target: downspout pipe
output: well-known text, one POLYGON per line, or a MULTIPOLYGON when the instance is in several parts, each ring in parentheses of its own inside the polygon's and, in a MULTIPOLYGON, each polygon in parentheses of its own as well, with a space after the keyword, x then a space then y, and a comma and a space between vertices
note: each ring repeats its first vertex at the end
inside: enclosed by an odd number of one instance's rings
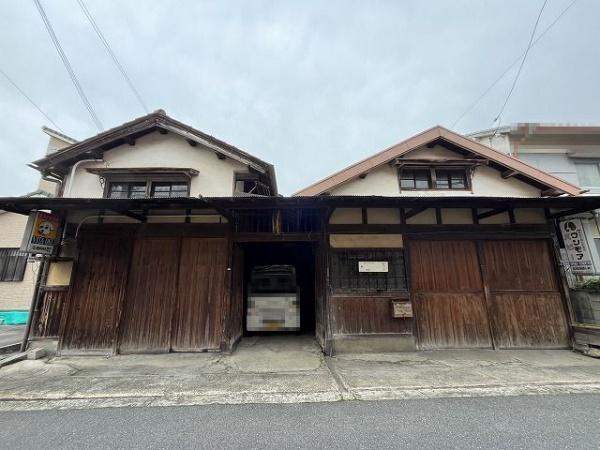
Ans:
POLYGON ((74 176, 76 172, 76 171, 80 164, 90 162, 102 162, 105 160, 101 159, 83 159, 85 160, 80 160, 75 163, 72 167, 70 172, 68 181, 66 189, 64 193, 63 192, 63 197, 70 197, 74 176))

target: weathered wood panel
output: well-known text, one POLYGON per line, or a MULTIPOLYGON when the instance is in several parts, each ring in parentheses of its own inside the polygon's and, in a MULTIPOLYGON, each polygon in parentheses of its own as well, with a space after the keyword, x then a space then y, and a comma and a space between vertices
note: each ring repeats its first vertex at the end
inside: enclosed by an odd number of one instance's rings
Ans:
POLYGON ((244 300, 244 250, 237 244, 233 246, 231 281, 230 279, 229 299, 225 300, 229 302, 228 315, 225 319, 226 337, 230 349, 242 336, 243 332, 244 300))
POLYGON ((367 334, 408 334, 412 333, 413 322, 412 319, 401 319, 392 317, 391 299, 397 297, 383 296, 379 297, 371 296, 331 296, 330 299, 332 303, 332 332, 334 335, 367 334))
POLYGON ((65 302, 67 297, 68 291, 66 288, 61 290, 50 290, 41 292, 40 298, 40 302, 35 320, 35 324, 33 328, 33 335, 36 337, 56 337, 59 333, 60 324, 65 302))
POLYGON ((179 275, 177 307, 174 316, 172 341, 171 348, 175 351, 198 351, 210 349, 219 349, 221 341, 223 325, 224 291, 227 272, 228 254, 228 243, 226 239, 213 239, 187 238, 182 240, 179 275))
POLYGON ((116 337, 118 309, 125 292, 129 259, 131 252, 131 240, 119 238, 84 236, 80 243, 79 257, 74 269, 74 281, 68 295, 67 307, 68 311, 64 321, 64 328, 61 333, 60 346, 62 350, 86 350, 112 352, 116 337))
POLYGON ((560 293, 551 293, 509 293, 492 295, 493 303, 493 311, 495 322, 495 339, 499 348, 564 348, 569 346, 568 328, 562 309, 562 299, 560 293))
POLYGON ((177 295, 177 282, 179 262, 179 239, 161 238, 140 239, 135 242, 130 268, 127 286, 126 300, 124 304, 120 327, 119 353, 165 352, 170 351, 172 317, 177 295))
POLYGON ((432 241, 410 241, 409 247, 410 269, 410 284, 412 292, 482 292, 482 285, 476 245, 473 241, 432 241))
POLYGON ((482 264, 485 270, 486 283, 491 291, 538 291, 542 290, 557 291, 557 283, 554 266, 548 242, 544 240, 500 240, 496 241, 482 241, 482 264))
POLYGON ((415 313, 419 347, 423 349, 444 348, 482 348, 491 347, 492 343, 484 295, 476 243, 471 241, 409 241, 410 281, 413 306, 415 313))
POLYGON ((496 345, 500 348, 554 348, 567 347, 569 343, 569 331, 561 294, 558 288, 549 242, 545 240, 486 241, 481 243, 484 279, 490 291, 492 323, 496 345))
POLYGON ((413 305, 417 322, 419 349, 467 348, 490 348, 492 344, 487 314, 482 294, 472 293, 431 293, 421 294, 415 293, 413 297, 413 305))

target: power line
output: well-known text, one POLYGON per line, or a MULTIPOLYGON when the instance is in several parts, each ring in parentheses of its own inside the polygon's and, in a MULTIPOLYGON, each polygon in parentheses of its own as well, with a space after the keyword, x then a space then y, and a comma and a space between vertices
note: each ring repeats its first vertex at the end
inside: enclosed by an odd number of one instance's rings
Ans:
POLYGON ((134 85, 123 66, 113 51, 98 25, 83 1, 84 0, 77 0, 83 12, 92 26, 94 30, 118 69, 134 95, 147 114, 149 111, 140 94, 134 85))
MULTIPOLYGON (((469 105, 453 123, 450 127, 453 128, 469 113, 473 110, 486 95, 497 85, 524 56, 526 52, 523 52, 510 64, 494 82, 490 84, 474 102, 469 105)), ((562 17, 578 0, 573 0, 538 36, 532 43, 530 48, 533 48, 543 37, 562 17)))
POLYGON ((41 109, 6 73, 0 67, 0 72, 6 79, 22 96, 28 100, 30 104, 38 110, 58 131, 65 132, 41 109))
POLYGON ((495 118, 493 122, 498 122, 498 127, 500 126, 501 116, 513 92, 527 57, 533 41, 541 16, 546 5, 548 0, 544 0, 539 12, 535 23, 525 52, 522 60, 510 89, 504 102, 499 112, 495 118))
POLYGON ((80 97, 99 131, 103 131, 103 126, 94 110, 77 78, 67 57, 57 37, 45 12, 39 0, 33 0, 38 10, 47 30, 56 49, 80 97))

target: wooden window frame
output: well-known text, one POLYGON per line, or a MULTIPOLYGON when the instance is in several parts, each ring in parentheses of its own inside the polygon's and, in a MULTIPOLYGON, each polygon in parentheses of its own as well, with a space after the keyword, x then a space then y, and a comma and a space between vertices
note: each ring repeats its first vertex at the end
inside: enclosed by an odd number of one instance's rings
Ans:
POLYGON ((453 166, 455 165, 447 166, 409 166, 398 167, 398 181, 400 192, 405 191, 472 191, 472 174, 473 168, 468 166, 453 166), (427 188, 411 188, 402 186, 402 170, 430 170, 430 175, 431 187, 427 188), (457 171, 460 170, 465 172, 465 188, 455 188, 447 187, 441 188, 437 186, 437 177, 436 170, 453 170, 457 171))
MULTIPOLYGON (((167 183, 186 184, 187 188, 185 197, 190 197, 190 178, 184 175, 162 174, 124 174, 122 175, 104 176, 104 185, 103 198, 110 198, 110 185, 118 183, 145 183, 146 186, 144 198, 152 198, 152 187, 154 183, 167 183)), ((155 197, 159 199, 164 197, 155 197)))
POLYGON ((28 254, 22 252, 17 248, 0 248, 0 282, 21 282, 24 280, 24 276, 26 269, 28 257, 28 254), (13 263, 11 268, 11 258, 16 258, 13 263))
MULTIPOLYGON (((364 295, 368 296, 377 295, 408 295, 409 291, 407 261, 407 255, 405 249, 401 248, 331 248, 329 258, 330 274, 329 285, 332 295, 364 295), (352 260, 358 261, 357 256, 367 261, 375 260, 389 259, 392 254, 396 254, 395 256, 402 265, 401 270, 397 267, 390 267, 391 271, 401 271, 400 275, 397 273, 395 283, 400 283, 405 286, 398 288, 386 289, 386 290, 374 288, 371 281, 365 282, 370 286, 360 287, 358 285, 370 278, 375 278, 382 275, 364 272, 361 276, 356 277, 356 286, 340 287, 336 285, 338 278, 335 270, 333 258, 343 254, 353 254, 352 260), (385 257, 381 254, 388 254, 385 257)), ((390 282, 393 277, 386 275, 387 280, 386 283, 390 282)))

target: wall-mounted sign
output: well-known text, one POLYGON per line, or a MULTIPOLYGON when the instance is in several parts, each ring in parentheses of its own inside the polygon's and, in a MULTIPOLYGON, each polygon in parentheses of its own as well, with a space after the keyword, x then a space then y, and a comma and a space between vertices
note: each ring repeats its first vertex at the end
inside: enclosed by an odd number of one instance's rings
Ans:
POLYGON ((39 211, 30 213, 28 219, 20 250, 27 253, 42 254, 51 255, 56 245, 59 245, 59 238, 60 218, 54 215, 39 211))
POLYGON ((568 219, 559 222, 561 233, 565 246, 567 256, 572 272, 578 275, 588 275, 596 273, 592 257, 583 226, 580 219, 568 219))
POLYGON ((397 318, 409 318, 413 317, 412 303, 405 301, 396 301, 392 300, 392 317, 397 318))
POLYGON ((363 272, 368 273, 372 272, 377 273, 388 273, 388 261, 358 261, 358 267, 359 273, 363 272))

